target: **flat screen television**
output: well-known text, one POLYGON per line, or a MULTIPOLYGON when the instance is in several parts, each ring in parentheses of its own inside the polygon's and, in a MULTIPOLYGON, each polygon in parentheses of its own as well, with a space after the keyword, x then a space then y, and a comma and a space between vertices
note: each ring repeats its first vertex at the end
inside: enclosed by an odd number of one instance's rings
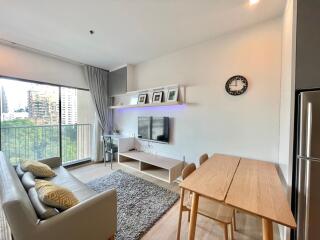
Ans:
POLYGON ((149 140, 153 141, 169 143, 169 117, 138 117, 138 138, 145 140, 149 140))

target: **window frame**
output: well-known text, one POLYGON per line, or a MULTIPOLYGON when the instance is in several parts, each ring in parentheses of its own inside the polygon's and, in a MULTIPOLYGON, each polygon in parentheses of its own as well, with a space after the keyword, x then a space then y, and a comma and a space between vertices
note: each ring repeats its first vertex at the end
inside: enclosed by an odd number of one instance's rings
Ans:
MULTIPOLYGON (((62 159, 62 111, 61 104, 62 106, 61 95, 61 88, 67 88, 79 90, 86 91, 90 92, 90 90, 88 89, 58 84, 50 83, 42 81, 39 81, 21 78, 14 77, 3 75, 0 74, 0 79, 3 79, 17 81, 25 82, 51 86, 58 87, 59 96, 59 104, 58 102, 59 108, 59 155, 61 156, 57 156, 62 159)), ((71 167, 76 165, 88 163, 88 162, 92 161, 91 157, 89 158, 79 159, 73 160, 69 162, 62 165, 66 167, 71 167)), ((1 113, 2 115, 1 103, 0 105, 0 129, 2 128, 1 113)), ((0 151, 2 151, 2 135, 0 130, 0 151)))

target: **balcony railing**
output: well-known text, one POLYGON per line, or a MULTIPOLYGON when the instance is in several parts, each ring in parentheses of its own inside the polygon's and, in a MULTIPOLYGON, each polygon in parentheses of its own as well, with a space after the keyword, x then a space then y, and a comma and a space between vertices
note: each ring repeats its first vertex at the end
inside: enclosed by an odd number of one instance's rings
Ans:
MULTIPOLYGON (((59 125, 44 125, 42 126, 29 126, 5 127, 1 128, 1 149, 12 164, 16 164, 22 160, 35 160, 53 157, 60 156, 59 131, 59 125)), ((61 125, 62 137, 62 160, 64 164, 83 159, 91 158, 91 124, 76 124, 72 125, 61 125)))

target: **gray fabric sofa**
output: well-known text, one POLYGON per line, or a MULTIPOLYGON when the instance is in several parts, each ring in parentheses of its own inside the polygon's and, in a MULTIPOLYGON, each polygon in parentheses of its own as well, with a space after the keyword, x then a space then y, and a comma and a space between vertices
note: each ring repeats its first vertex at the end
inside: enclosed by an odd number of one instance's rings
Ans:
POLYGON ((117 206, 116 191, 112 190, 98 194, 91 190, 84 184, 74 177, 62 166, 60 158, 53 158, 40 161, 52 167, 58 176, 48 179, 71 190, 81 202, 73 207, 45 220, 40 220, 28 196, 28 194, 22 184, 13 166, 5 158, 2 152, 0 152, 0 190, 3 209, 12 232, 13 240, 102 240, 113 239, 116 232, 117 218, 117 206))

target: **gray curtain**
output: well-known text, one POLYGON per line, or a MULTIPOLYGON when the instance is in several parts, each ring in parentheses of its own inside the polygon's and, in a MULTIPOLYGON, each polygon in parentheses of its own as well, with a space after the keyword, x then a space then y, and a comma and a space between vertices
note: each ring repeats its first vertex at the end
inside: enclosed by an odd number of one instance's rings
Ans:
POLYGON ((85 72, 86 76, 89 86, 89 90, 91 94, 92 99, 95 106, 98 120, 100 127, 96 126, 94 130, 95 134, 95 138, 93 142, 95 142, 95 147, 93 147, 92 158, 93 161, 99 161, 104 158, 103 147, 103 141, 101 137, 102 135, 111 133, 112 129, 112 110, 109 109, 111 99, 108 95, 108 80, 109 72, 105 70, 98 68, 90 66, 85 66, 85 72))
POLYGON ((89 90, 91 94, 96 110, 98 117, 99 123, 101 127, 103 134, 109 134, 112 129, 112 111, 107 107, 109 107, 108 84, 108 76, 109 72, 105 70, 98 68, 90 66, 85 66, 85 70, 87 79, 89 84, 89 90))

